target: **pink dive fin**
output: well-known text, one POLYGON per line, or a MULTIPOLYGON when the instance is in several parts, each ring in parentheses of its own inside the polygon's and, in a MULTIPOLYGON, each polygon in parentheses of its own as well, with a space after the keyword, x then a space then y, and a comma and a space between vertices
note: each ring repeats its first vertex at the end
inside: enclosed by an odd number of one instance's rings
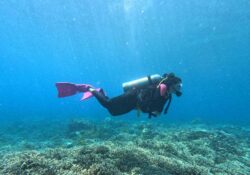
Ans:
MULTIPOLYGON (((86 92, 84 93, 82 99, 81 97, 81 101, 91 98, 93 95, 92 93, 88 91, 89 92, 86 92)), ((103 91, 100 89, 102 88, 96 88, 95 90, 99 92, 103 91)))
POLYGON ((56 85, 58 92, 58 97, 65 97, 73 95, 77 93, 77 88, 75 84, 64 82, 60 82, 62 83, 56 83, 56 85))
POLYGON ((86 92, 83 94, 83 98, 82 96, 81 101, 84 100, 91 98, 93 95, 91 92, 86 92))
MULTIPOLYGON (((69 96, 74 95, 78 92, 83 92, 83 98, 82 96, 81 100, 85 100, 91 98, 93 95, 89 90, 90 87, 94 88, 91 85, 87 84, 75 84, 67 82, 59 82, 55 84, 57 85, 56 86, 58 91, 58 97, 65 97, 69 96)), ((95 90, 99 92, 101 91, 101 88, 96 88, 95 90)))

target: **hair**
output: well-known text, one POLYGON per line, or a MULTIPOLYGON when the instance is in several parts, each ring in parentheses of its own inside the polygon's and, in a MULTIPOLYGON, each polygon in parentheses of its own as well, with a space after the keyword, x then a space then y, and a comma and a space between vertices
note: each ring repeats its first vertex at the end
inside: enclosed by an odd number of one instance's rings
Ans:
POLYGON ((171 86, 177 84, 177 83, 181 83, 182 82, 181 78, 177 77, 176 77, 174 73, 172 73, 166 74, 166 72, 163 76, 163 77, 167 77, 165 78, 167 79, 162 82, 168 86, 171 86))

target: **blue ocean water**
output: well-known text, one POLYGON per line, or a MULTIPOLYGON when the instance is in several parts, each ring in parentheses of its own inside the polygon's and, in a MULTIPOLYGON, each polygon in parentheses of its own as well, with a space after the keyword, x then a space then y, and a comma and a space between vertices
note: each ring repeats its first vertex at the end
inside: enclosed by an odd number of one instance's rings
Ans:
MULTIPOLYGON (((149 74, 172 72, 183 79, 183 97, 174 99, 167 116, 162 116, 156 120, 163 119, 181 121, 197 119, 213 122, 249 123, 250 74, 249 70, 250 60, 250 2, 246 0, 213 0, 209 1, 191 0, 186 1, 176 0, 119 0, 115 1, 89 0, 74 0, 70 1, 60 0, 51 1, 47 0, 1 0, 0 5, 0 113, 1 120, 12 120, 28 118, 66 118, 70 116, 91 117, 89 118, 105 117, 109 115, 106 109, 102 108, 94 98, 83 102, 79 102, 80 95, 58 100, 55 86, 55 82, 64 81, 79 83, 87 83, 104 88, 110 97, 118 95, 122 93, 121 83, 142 77, 149 74)), ((135 111, 121 117, 125 119, 137 120, 135 111)))

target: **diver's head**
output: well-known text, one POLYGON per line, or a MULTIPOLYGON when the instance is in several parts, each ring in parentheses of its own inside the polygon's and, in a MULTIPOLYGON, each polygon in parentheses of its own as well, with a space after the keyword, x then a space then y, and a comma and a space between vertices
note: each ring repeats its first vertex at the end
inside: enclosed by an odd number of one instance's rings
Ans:
POLYGON ((176 96, 180 97, 182 94, 181 90, 182 86, 182 80, 178 77, 176 77, 174 73, 171 73, 167 74, 165 73, 163 76, 165 80, 162 82, 167 85, 168 89, 168 92, 171 94, 176 94, 176 96))

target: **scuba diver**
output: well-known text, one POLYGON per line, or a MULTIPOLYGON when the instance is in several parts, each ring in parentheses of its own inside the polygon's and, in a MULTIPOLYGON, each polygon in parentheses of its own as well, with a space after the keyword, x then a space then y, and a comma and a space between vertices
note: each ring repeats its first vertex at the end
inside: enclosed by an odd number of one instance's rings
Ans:
POLYGON ((132 110, 137 109, 139 114, 141 110, 144 113, 148 113, 150 119, 152 116, 156 117, 161 114, 166 103, 168 102, 164 110, 164 114, 166 114, 171 103, 173 94, 174 94, 179 98, 182 94, 181 90, 182 84, 182 80, 173 73, 166 74, 166 72, 162 77, 158 74, 152 75, 129 82, 123 83, 123 87, 124 93, 118 96, 111 98, 107 97, 103 89, 99 88, 95 88, 91 85, 87 84, 76 84, 65 82, 61 82, 55 83, 58 91, 58 97, 64 97, 73 95, 79 92, 84 92, 83 96, 81 100, 85 100, 93 96, 98 100, 100 104, 108 110, 112 116, 116 116, 128 113, 132 110))

